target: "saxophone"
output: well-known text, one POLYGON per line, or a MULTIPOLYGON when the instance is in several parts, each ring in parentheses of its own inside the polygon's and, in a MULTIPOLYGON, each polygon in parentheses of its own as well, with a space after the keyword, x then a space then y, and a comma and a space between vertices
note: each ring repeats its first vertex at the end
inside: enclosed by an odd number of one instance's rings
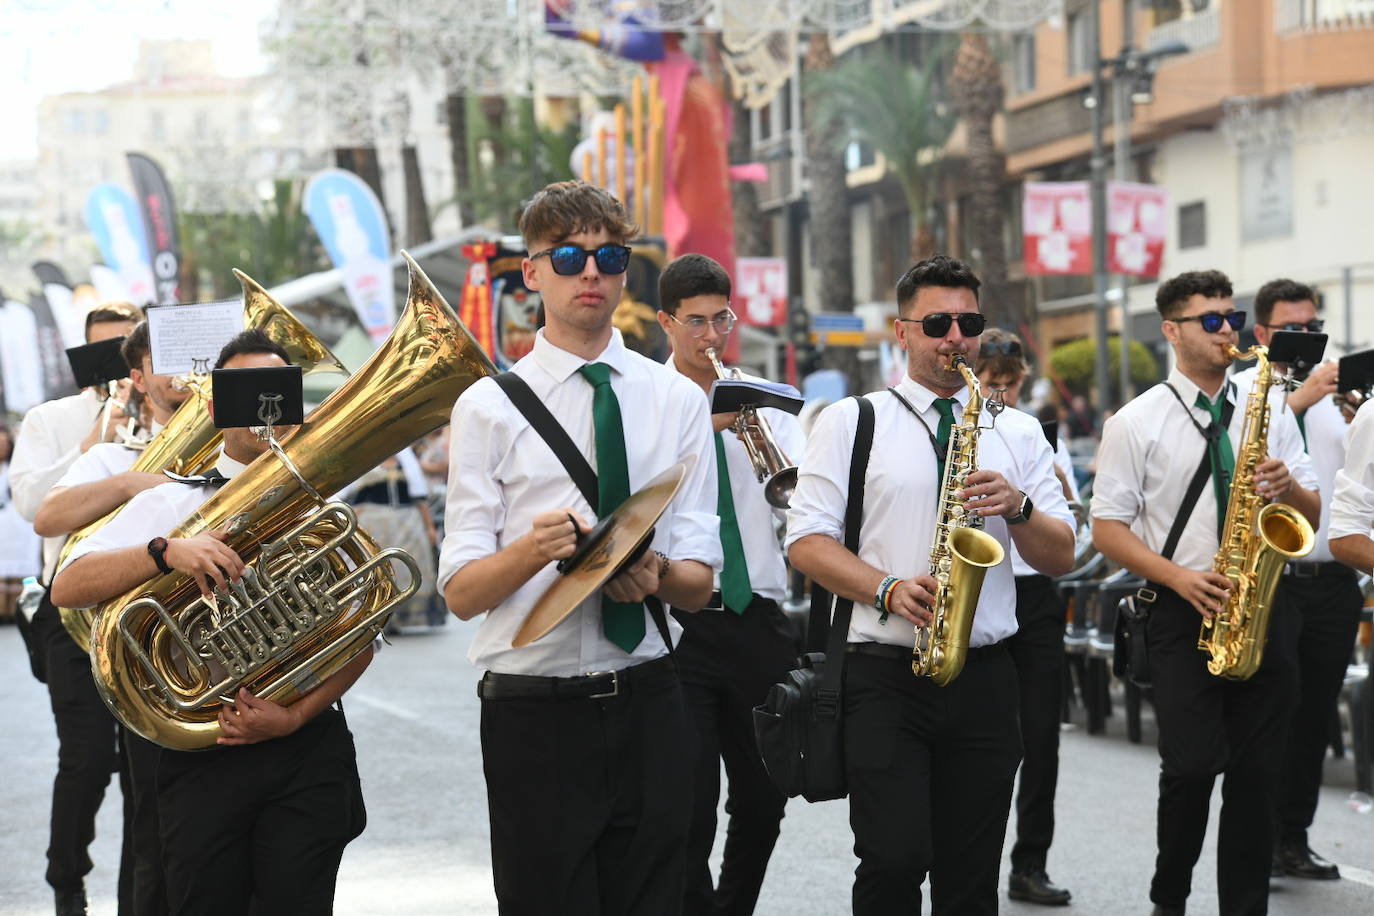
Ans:
POLYGON ((1303 515, 1285 504, 1269 503, 1255 490, 1254 468, 1266 457, 1270 406, 1268 398, 1273 379, 1266 346, 1256 346, 1243 353, 1233 346, 1228 350, 1234 359, 1258 358, 1257 375, 1246 403, 1244 425, 1219 548, 1213 567, 1232 581, 1229 601, 1217 615, 1202 622, 1198 648, 1209 654, 1208 672, 1234 680, 1248 680, 1260 667, 1270 625, 1274 594, 1286 562, 1308 555, 1315 545, 1314 529, 1303 515))
POLYGON ((960 372, 969 388, 969 401, 959 422, 951 427, 937 513, 935 538, 930 554, 930 573, 937 581, 931 608, 934 616, 926 628, 917 627, 912 666, 915 676, 932 678, 937 685, 945 686, 956 678, 964 665, 982 583, 988 569, 1004 561, 1004 551, 999 541, 981 529, 984 521, 980 515, 970 515, 960 494, 968 475, 977 470, 978 423, 983 404, 979 382, 965 359, 955 354, 948 368, 960 372))

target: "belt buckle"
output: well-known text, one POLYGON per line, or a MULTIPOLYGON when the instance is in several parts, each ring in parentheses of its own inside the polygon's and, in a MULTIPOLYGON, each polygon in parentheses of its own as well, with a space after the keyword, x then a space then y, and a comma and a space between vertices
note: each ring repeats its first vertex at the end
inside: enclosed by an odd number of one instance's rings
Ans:
POLYGON ((1287 565, 1289 565, 1289 574, 1296 578, 1316 578, 1318 574, 1315 564, 1292 562, 1287 565))
POLYGON ((589 694, 587 697, 593 699, 614 697, 619 695, 620 689, 619 670, 611 671, 598 671, 590 672, 585 676, 590 677, 597 677, 610 674, 612 687, 610 691, 606 692, 589 694))

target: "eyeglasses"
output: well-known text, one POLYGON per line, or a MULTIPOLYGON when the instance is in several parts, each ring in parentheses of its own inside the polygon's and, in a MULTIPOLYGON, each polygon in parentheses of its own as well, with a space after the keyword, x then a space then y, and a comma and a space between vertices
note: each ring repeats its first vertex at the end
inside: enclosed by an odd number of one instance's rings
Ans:
POLYGON ((1227 313, 1213 312, 1208 312, 1195 316, 1190 316, 1168 320, 1178 323, 1193 321, 1198 321, 1205 333, 1216 333, 1222 329, 1223 323, 1229 324, 1232 329, 1238 331, 1244 327, 1247 315, 1246 311, 1232 311, 1227 313))
POLYGON ((924 335, 933 338, 943 338, 956 320, 962 337, 970 338, 980 336, 986 325, 986 318, 982 314, 970 312, 957 313, 959 314, 941 313, 932 313, 920 319, 899 318, 898 321, 921 324, 924 335))
POLYGON ((730 333, 737 320, 737 316, 728 307, 724 312, 720 313, 709 319, 701 316, 693 316, 684 321, 679 319, 674 315, 669 316, 678 324, 686 329, 688 334, 694 338, 699 338, 705 335, 708 323, 718 334, 725 335, 730 333))
POLYGON ((588 257, 593 257, 599 272, 609 275, 617 275, 626 272, 631 251, 631 247, 615 244, 604 244, 595 249, 584 249, 574 245, 562 245, 539 251, 529 256, 531 260, 547 255, 556 274, 563 276, 575 276, 583 271, 588 257))
POLYGON ((988 341, 981 344, 979 353, 980 357, 1000 356, 1019 357, 1024 353, 1020 341, 1012 340, 1003 340, 1001 341, 988 341))
POLYGON ((1314 319, 1305 323, 1297 322, 1290 322, 1282 324, 1270 324, 1266 323, 1259 326, 1271 329, 1299 332, 1305 331, 1312 333, 1320 333, 1324 327, 1324 319, 1314 319))

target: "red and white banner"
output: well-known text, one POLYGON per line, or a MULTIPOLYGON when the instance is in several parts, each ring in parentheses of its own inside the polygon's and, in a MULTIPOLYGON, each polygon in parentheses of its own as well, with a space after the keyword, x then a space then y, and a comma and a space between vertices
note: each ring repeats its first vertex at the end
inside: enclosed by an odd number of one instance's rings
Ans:
POLYGON ((1024 185, 1023 222, 1025 270, 1027 275, 1067 274, 1088 274, 1092 272, 1091 196, 1088 181, 1072 182, 1029 182, 1024 185))
POLYGON ((736 260, 736 280, 733 301, 740 320, 749 325, 759 327, 777 327, 786 323, 788 306, 788 278, 787 263, 784 258, 767 258, 741 257, 736 260))
POLYGON ((1108 188, 1108 272, 1145 277, 1159 277, 1166 234, 1167 191, 1161 186, 1126 182, 1110 182, 1108 188))

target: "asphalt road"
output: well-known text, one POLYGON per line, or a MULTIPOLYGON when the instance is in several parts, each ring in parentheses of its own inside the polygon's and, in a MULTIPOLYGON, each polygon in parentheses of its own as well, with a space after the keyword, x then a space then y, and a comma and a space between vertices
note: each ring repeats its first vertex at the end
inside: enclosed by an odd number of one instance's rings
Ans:
MULTIPOLYGON (((399 637, 377 659, 344 701, 357 742, 370 822, 366 831, 346 852, 339 879, 336 913, 361 916, 443 914, 486 916, 496 912, 490 877, 487 816, 477 731, 476 675, 464 656, 474 625, 452 622, 437 632, 399 637)), ((1145 914, 1154 843, 1154 807, 1158 762, 1147 712, 1145 744, 1129 744, 1118 714, 1103 737, 1069 726, 1063 735, 1057 835, 1049 865, 1053 880, 1073 890, 1072 912, 1083 914, 1145 914)), ((0 627, 0 824, 0 914, 51 914, 51 894, 43 880, 49 796, 57 746, 44 688, 29 676, 16 630, 0 627)), ((847 912, 853 865, 844 801, 812 805, 791 803, 757 911, 760 916, 834 916, 847 912)), ((1349 762, 1331 759, 1312 838, 1315 849, 1340 864, 1346 879, 1336 883, 1277 881, 1269 909, 1272 914, 1374 914, 1374 814, 1359 814, 1346 803, 1354 784, 1349 762)), ((114 915, 120 810, 117 785, 112 784, 101 815, 88 884, 95 916, 114 915)), ((1189 914, 1215 915, 1215 827, 1218 790, 1208 840, 1194 878, 1189 914)), ((1006 913, 1041 913, 1038 907, 1006 902, 1006 913)))

